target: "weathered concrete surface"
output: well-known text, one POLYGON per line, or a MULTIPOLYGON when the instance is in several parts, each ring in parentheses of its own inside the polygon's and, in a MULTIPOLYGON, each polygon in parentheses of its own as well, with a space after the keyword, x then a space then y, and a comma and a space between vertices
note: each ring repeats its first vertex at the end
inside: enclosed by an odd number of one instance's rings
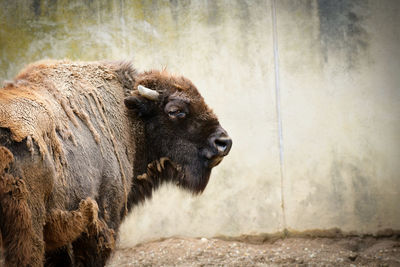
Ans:
POLYGON ((399 2, 395 1, 310 1, 308 6, 305 2, 279 1, 277 9, 280 56, 284 147, 285 157, 284 186, 287 226, 297 230, 338 226, 344 230, 356 230, 362 232, 372 232, 385 227, 400 229, 400 163, 400 76, 400 31, 399 2))
POLYGON ((47 57, 81 60, 114 59, 133 59, 139 69, 167 67, 170 71, 188 76, 197 85, 234 140, 232 152, 215 170, 209 185, 202 196, 193 198, 171 186, 165 187, 143 206, 136 209, 123 225, 120 240, 123 247, 146 239, 174 235, 204 236, 252 234, 281 231, 285 228, 298 230, 337 227, 349 231, 374 232, 386 228, 400 229, 400 28, 400 4, 397 0, 372 1, 284 0, 276 1, 276 42, 278 50, 274 53, 272 1, 132 1, 116 0, 93 1, 39 0, 23 1, 3 0, 0 5, 0 80, 10 79, 27 63, 47 57), (279 143, 278 120, 282 122, 282 144, 279 143), (277 111, 276 92, 280 93, 280 107, 277 111), (275 70, 279 71, 279 87, 275 83, 275 70))

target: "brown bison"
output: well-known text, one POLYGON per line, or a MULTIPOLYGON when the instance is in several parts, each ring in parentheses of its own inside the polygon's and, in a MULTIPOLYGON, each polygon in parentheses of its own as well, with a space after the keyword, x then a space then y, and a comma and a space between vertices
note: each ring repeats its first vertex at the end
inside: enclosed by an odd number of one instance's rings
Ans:
POLYGON ((151 196, 153 191, 165 182, 172 182, 194 193, 201 193, 207 185, 211 171, 230 150, 232 142, 214 114, 208 107, 194 85, 186 78, 171 75, 164 71, 151 71, 139 73, 128 63, 114 62, 94 62, 44 61, 28 66, 11 82, 7 82, 0 92, 0 226, 4 260, 7 266, 104 266, 114 247, 115 239, 122 220, 130 209, 151 196))

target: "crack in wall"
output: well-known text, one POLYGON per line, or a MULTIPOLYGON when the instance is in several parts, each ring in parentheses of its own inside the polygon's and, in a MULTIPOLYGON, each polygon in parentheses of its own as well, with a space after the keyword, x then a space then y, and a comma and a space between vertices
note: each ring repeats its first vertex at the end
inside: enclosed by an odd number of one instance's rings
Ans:
POLYGON ((271 6, 273 38, 274 69, 275 71, 275 84, 276 104, 277 124, 278 128, 279 150, 280 166, 281 198, 282 220, 283 229, 286 233, 287 224, 286 226, 285 202, 283 185, 284 183, 284 151, 283 144, 282 121, 281 113, 280 96, 280 88, 279 65, 279 56, 277 30, 276 5, 276 0, 271 0, 271 6))

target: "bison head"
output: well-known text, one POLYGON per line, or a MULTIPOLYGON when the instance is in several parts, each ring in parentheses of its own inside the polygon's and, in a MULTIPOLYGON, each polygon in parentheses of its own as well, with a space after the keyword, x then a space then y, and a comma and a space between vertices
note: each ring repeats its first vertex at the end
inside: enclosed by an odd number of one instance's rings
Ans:
POLYGON ((144 123, 147 161, 158 165, 159 171, 164 167, 167 158, 169 164, 174 167, 174 172, 167 172, 171 177, 164 178, 170 180, 177 180, 179 185, 195 193, 199 193, 203 191, 207 184, 211 173, 211 169, 220 163, 224 156, 228 154, 232 145, 232 141, 225 130, 221 127, 217 118, 213 112, 206 104, 194 85, 187 78, 171 76, 164 71, 150 71, 136 76, 134 89, 131 96, 125 98, 125 105, 139 116, 144 123))

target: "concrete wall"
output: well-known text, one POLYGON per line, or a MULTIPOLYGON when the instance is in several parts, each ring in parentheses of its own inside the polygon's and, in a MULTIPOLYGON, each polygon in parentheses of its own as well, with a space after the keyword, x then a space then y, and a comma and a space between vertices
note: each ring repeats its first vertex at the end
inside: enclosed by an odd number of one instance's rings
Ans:
POLYGON ((148 239, 176 235, 203 236, 252 234, 277 232, 286 228, 298 230, 338 227, 346 231, 373 232, 387 228, 400 229, 400 15, 400 2, 365 0, 240 1, 131 1, 3 0, 0 5, 0 79, 10 79, 27 63, 44 58, 69 58, 78 60, 133 59, 138 69, 167 67, 171 72, 186 75, 199 87, 206 100, 219 116, 221 122, 233 138, 234 144, 230 155, 213 172, 212 178, 204 194, 195 198, 170 186, 163 187, 143 206, 136 208, 123 225, 120 238, 123 247, 148 239))

